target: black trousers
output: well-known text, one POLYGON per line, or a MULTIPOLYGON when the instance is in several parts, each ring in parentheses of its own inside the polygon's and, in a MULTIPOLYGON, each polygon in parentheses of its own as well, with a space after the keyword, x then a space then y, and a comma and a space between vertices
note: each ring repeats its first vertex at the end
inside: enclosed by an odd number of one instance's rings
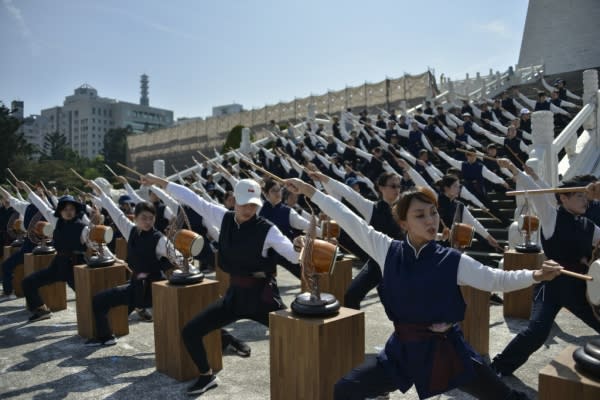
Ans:
POLYGON ((73 265, 75 264, 74 260, 84 262, 81 257, 74 258, 69 256, 56 255, 55 257, 47 268, 33 273, 25 278, 22 283, 24 293, 26 300, 27 307, 30 311, 34 311, 44 304, 39 292, 39 288, 57 282, 66 282, 75 292, 73 265))
POLYGON ((378 286, 382 278, 381 268, 371 259, 369 259, 358 274, 352 281, 345 294, 344 299, 344 303, 345 307, 360 310, 360 304, 370 290, 378 286))
MULTIPOLYGON (((373 398, 397 390, 396 385, 380 362, 374 357, 368 357, 366 361, 339 380, 334 387, 334 400, 362 400, 366 398, 373 398)), ((496 375, 488 366, 472 359, 476 375, 472 382, 459 388, 461 390, 479 399, 494 400, 507 400, 528 399, 524 394, 514 391, 501 380, 496 375)))
POLYGON ((249 319, 269 327, 269 313, 286 307, 281 300, 275 279, 265 279, 263 285, 249 288, 242 288, 234 286, 229 287, 225 296, 209 306, 186 324, 182 331, 182 337, 189 354, 201 373, 207 373, 210 369, 203 341, 203 337, 215 330, 241 319, 249 319))
POLYGON ((503 351, 494 358, 493 367, 504 375, 509 375, 526 362, 530 355, 539 349, 549 337, 554 320, 560 309, 564 307, 591 328, 600 334, 600 322, 594 315, 592 308, 586 298, 586 285, 583 281, 562 275, 549 282, 540 283, 535 289, 532 311, 528 327, 516 335, 503 351))

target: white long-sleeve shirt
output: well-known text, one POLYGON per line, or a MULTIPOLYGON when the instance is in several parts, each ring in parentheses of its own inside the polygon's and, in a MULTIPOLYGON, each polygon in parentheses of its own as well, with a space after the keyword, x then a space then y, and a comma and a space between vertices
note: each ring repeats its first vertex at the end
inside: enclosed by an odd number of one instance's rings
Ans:
MULTIPOLYGON (((500 177, 495 174, 486 167, 482 165, 482 176, 489 181, 497 184, 504 185, 505 181, 500 177)), ((462 170, 462 165, 463 161, 459 161, 449 156, 444 152, 440 150, 438 153, 445 161, 453 167, 462 170)))
MULTIPOLYGON (((182 203, 186 204, 207 220, 208 224, 220 228, 225 214, 228 210, 223 206, 207 202, 185 186, 170 182, 166 187, 166 191, 172 195, 177 200, 182 203)), ((261 254, 265 258, 269 249, 272 248, 278 253, 292 263, 298 263, 299 257, 299 253, 294 250, 291 241, 281 233, 281 232, 274 224, 268 231, 263 246, 261 254)))
MULTIPOLYGON (((132 223, 129 219, 109 197, 104 192, 100 196, 102 206, 109 214, 114 223, 121 233, 124 239, 128 242, 133 229, 137 229, 134 223, 132 223)), ((167 245, 168 239, 162 234, 155 248, 155 254, 157 259, 161 259, 163 257, 167 258, 167 245)))
MULTIPOLYGON (((322 210, 336 221, 351 237, 379 266, 383 274, 386 259, 392 240, 389 236, 377 231, 356 215, 342 203, 329 196, 317 191, 311 199, 322 210)), ((488 267, 466 255, 462 254, 459 262, 456 285, 468 285, 484 291, 502 291, 507 292, 525 288, 535 283, 532 270, 505 271, 488 267)), ((419 253, 407 238, 408 243, 413 249, 418 259, 419 253)))
MULTIPOLYGON (((47 202, 42 199, 34 192, 29 192, 28 198, 30 201, 38 210, 51 225, 53 228, 53 230, 56 229, 58 218, 54 216, 55 210, 50 207, 47 202)), ((80 239, 80 243, 86 244, 87 238, 89 234, 89 227, 85 226, 81 232, 80 239)))
MULTIPOLYGON (((553 236, 556 224, 557 211, 557 207, 550 202, 544 195, 530 195, 530 200, 539 214, 539 216, 543 234, 545 238, 550 238, 553 236)), ((525 190, 530 190, 539 189, 540 187, 531 177, 520 171, 516 176, 516 182, 519 188, 525 190)), ((595 246, 600 240, 600 227, 595 225, 592 244, 595 246)))

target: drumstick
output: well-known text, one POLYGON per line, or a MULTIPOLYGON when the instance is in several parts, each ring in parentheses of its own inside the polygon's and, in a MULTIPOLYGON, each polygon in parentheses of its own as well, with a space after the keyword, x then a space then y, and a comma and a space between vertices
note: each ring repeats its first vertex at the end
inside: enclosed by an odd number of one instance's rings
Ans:
POLYGON ((470 154, 474 155, 481 158, 491 160, 493 161, 497 161, 497 158, 492 157, 476 152, 463 149, 459 148, 456 149, 456 150, 463 153, 470 154))
POLYGON ((143 174, 125 165, 118 162, 116 164, 122 168, 134 174, 140 176, 138 177, 142 177, 145 174, 143 174))
POLYGON ((252 162, 245 158, 247 157, 243 156, 244 161, 259 171, 277 181, 281 183, 282 182, 284 182, 285 181, 281 178, 258 166, 252 162))
POLYGON ((111 167, 106 164, 104 164, 105 168, 115 177, 119 177, 118 176, 111 167))
POLYGON ((555 188, 539 189, 529 190, 525 190, 509 191, 504 194, 511 196, 521 195, 534 194, 560 193, 565 193, 584 192, 586 191, 586 187, 581 186, 579 187, 555 188))
POLYGON ((592 281, 593 279, 593 277, 589 275, 586 275, 573 272, 568 270, 563 269, 559 271, 562 274, 573 277, 579 279, 588 281, 592 281))
POLYGON ((11 170, 10 168, 6 168, 7 171, 11 176, 14 181, 17 182, 19 181, 12 171, 11 170))
POLYGON ((80 179, 85 183, 87 183, 89 180, 83 177, 79 174, 72 168, 69 169, 80 179))
POLYGON ((509 151, 516 159, 522 166, 525 166, 525 164, 518 156, 509 146, 505 144, 504 147, 508 149, 509 151))

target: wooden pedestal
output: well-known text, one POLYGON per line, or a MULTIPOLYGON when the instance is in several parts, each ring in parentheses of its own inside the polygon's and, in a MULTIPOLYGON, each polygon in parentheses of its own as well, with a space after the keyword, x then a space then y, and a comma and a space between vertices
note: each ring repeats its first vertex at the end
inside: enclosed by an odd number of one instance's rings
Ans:
MULTIPOLYGON (((153 309, 156 366, 157 370, 179 381, 186 381, 198 376, 199 372, 186 349, 181 334, 182 330, 186 323, 219 298, 218 287, 218 282, 210 279, 204 279, 201 283, 189 285, 172 285, 167 281, 153 282, 153 309)), ((209 364, 214 373, 222 369, 222 360, 221 337, 220 329, 216 329, 203 338, 209 364)))
MULTIPOLYGON (((66 282, 57 282, 46 286, 39 289, 40 295, 45 305, 49 307, 51 311, 59 311, 67 308, 66 293, 66 282)), ((24 275, 25 277, 48 267, 55 256, 54 254, 44 255, 34 255, 31 253, 26 253, 24 256, 24 275)))
MULTIPOLYGON (((23 297, 24 295, 22 287, 22 282, 24 278, 24 264, 18 264, 14 270, 13 275, 13 281, 12 281, 14 293, 17 297, 23 297)), ((11 255, 19 251, 21 247, 4 246, 4 260, 8 259, 11 255)))
POLYGON ((467 286, 461 286, 461 290, 464 299, 467 306, 464 320, 461 324, 461 328, 464 334, 465 340, 479 353, 484 356, 489 354, 489 344, 490 296, 490 292, 483 291, 467 286))
MULTIPOLYGON (((504 317, 514 318, 529 319, 531 311, 532 304, 533 286, 523 289, 503 294, 503 313, 504 317)), ((545 256, 543 252, 537 253, 520 253, 513 250, 509 250, 504 253, 504 270, 535 269, 539 269, 545 260, 545 256)))
POLYGON ((301 317, 295 315, 289 310, 271 312, 269 321, 270 337, 270 391, 272 400, 290 400, 297 399, 328 400, 333 398, 334 385, 338 380, 352 369, 364 361, 364 312, 341 307, 338 315, 326 319, 301 317))
MULTIPOLYGON (((86 265, 80 265, 74 266, 74 274, 76 290, 76 305, 78 334, 85 338, 94 338, 96 334, 96 330, 92 304, 94 295, 100 292, 126 283, 126 268, 124 263, 116 263, 111 266, 95 268, 91 268, 86 265)), ((129 333, 128 320, 128 306, 124 305, 110 309, 108 316, 109 322, 114 335, 119 336, 125 335, 129 333)))
MULTIPOLYGON (((346 258, 346 257, 341 260, 337 261, 334 267, 332 275, 321 275, 319 278, 319 283, 320 291, 324 293, 329 293, 335 296, 342 306, 344 305, 344 297, 346 292, 352 281, 352 272, 353 258, 346 258)), ((306 282, 302 280, 302 291, 305 292, 309 290, 306 282)))
POLYGON ((562 400, 566 399, 589 400, 595 400, 600 399, 600 380, 596 379, 590 379, 587 374, 579 372, 575 367, 575 363, 572 357, 572 353, 577 348, 574 346, 568 346, 553 360, 539 372, 539 382, 538 386, 539 394, 539 400, 562 400))
POLYGON ((127 261, 127 242, 124 238, 120 237, 115 239, 116 240, 115 245, 115 256, 120 259, 125 261, 126 259, 127 261))

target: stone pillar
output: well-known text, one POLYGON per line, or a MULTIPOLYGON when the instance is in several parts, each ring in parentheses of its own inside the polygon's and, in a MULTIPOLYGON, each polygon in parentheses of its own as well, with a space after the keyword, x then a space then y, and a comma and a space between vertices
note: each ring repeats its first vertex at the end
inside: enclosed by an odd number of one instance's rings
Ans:
POLYGON ((239 150, 243 153, 243 154, 248 155, 252 150, 250 139, 250 129, 246 127, 242 129, 240 148, 239 150))
POLYGON ((583 124, 584 129, 588 130, 592 136, 596 147, 600 146, 600 139, 597 125, 599 108, 598 107, 598 92, 599 88, 598 79, 598 71, 593 69, 583 71, 583 104, 595 104, 595 110, 583 124))
POLYGON ((556 187, 558 183, 558 164, 557 155, 554 151, 552 144, 554 139, 554 126, 553 113, 550 111, 537 111, 532 113, 532 132, 534 149, 529 160, 532 160, 531 166, 535 169, 537 174, 549 184, 553 187, 556 187), (536 157, 536 150, 543 150, 544 156, 542 160, 536 157), (537 163, 534 168, 534 163, 537 163))
POLYGON ((456 98, 455 93, 454 82, 452 81, 448 78, 447 83, 448 93, 447 98, 448 102, 453 104, 455 102, 456 98))
POLYGON ((154 160, 153 165, 153 174, 157 176, 163 178, 165 177, 165 161, 161 159, 157 159, 159 160, 154 160))

